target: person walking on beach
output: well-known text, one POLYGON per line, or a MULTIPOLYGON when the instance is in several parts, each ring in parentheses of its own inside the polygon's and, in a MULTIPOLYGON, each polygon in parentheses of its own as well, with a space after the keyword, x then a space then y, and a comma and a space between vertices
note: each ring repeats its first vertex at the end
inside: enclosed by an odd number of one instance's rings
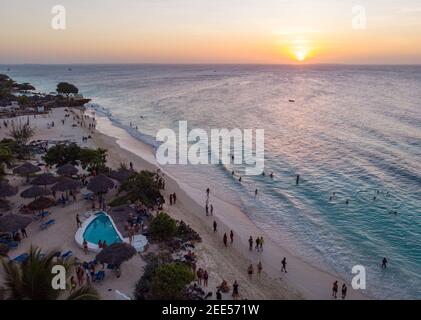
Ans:
POLYGON ((258 236, 255 241, 256 243, 255 250, 259 251, 260 245, 260 239, 258 236))
POLYGON ((78 229, 82 227, 82 223, 80 219, 80 215, 78 213, 76 216, 77 227, 78 229))
POLYGON ((28 238, 27 233, 25 228, 23 228, 21 229, 22 239, 27 239, 28 238))
POLYGON ((86 238, 83 242, 83 250, 85 255, 89 254, 88 253, 88 244, 86 240, 86 238))
POLYGON ((204 283, 204 287, 207 287, 208 285, 209 274, 208 274, 207 270, 205 270, 203 276, 204 283))
POLYGON ((202 285, 203 271, 200 267, 197 272, 197 277, 199 286, 201 286, 202 285))
POLYGON ((210 208, 210 212, 211 216, 213 216, 214 208, 212 204, 211 204, 210 208))
POLYGON ((281 272, 283 272, 287 273, 286 265, 287 267, 286 257, 284 257, 281 263, 282 263, 282 267, 281 272))
POLYGON ((250 264, 249 268, 248 266, 248 270, 247 273, 248 271, 248 275, 249 277, 251 281, 253 276, 254 270, 254 268, 252 264, 250 264))
POLYGON ((214 221, 213 226, 214 233, 217 233, 217 223, 218 222, 214 221))
POLYGON ((206 215, 207 216, 209 216, 209 207, 207 202, 205 207, 206 215))
POLYGON ((257 265, 257 274, 259 279, 260 279, 261 273, 263 268, 262 263, 260 260, 259 263, 257 265))
POLYGON ((260 239, 260 252, 263 253, 264 239, 262 236, 260 239))
POLYGON ((382 263, 382 269, 386 269, 387 267, 388 261, 386 257, 384 257, 382 263))
POLYGON ((231 244, 233 244, 234 240, 234 234, 232 230, 231 229, 230 236, 231 244))
POLYGON ((210 188, 207 188, 206 192, 207 194, 207 199, 209 199, 210 195, 210 188))
POLYGON ((170 206, 174 205, 173 204, 173 194, 170 194, 170 198, 169 196, 170 202, 170 206))
POLYGON ((254 237, 250 236, 249 241, 249 250, 252 251, 253 251, 253 242, 254 244, 253 238, 254 237))
POLYGON ((253 249, 253 244, 254 242, 252 236, 250 236, 249 241, 249 250, 252 251, 253 249))
POLYGON ((332 297, 336 298, 335 299, 337 298, 338 286, 338 281, 336 281, 333 283, 332 292, 332 297))
POLYGON ((226 248, 227 246, 227 242, 228 238, 226 232, 223 237, 223 242, 225 246, 226 248))
POLYGON ((344 283, 342 287, 342 299, 345 299, 347 294, 347 287, 345 283, 344 283))
POLYGON ((175 192, 173 195, 173 201, 174 205, 176 205, 177 197, 175 192))
POLYGON ((239 286, 237 281, 235 281, 233 285, 233 291, 232 296, 234 300, 238 300, 239 296, 239 286))

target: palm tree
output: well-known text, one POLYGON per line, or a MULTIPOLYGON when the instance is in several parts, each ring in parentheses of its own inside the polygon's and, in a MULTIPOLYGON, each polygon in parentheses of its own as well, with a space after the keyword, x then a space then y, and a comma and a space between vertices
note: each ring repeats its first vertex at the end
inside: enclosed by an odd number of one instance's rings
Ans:
MULTIPOLYGON (((25 262, 18 264, 11 262, 7 262, 2 258, 2 264, 4 271, 4 294, 6 299, 13 300, 57 300, 63 292, 52 288, 52 282, 54 275, 51 271, 55 265, 60 265, 65 267, 66 271, 70 271, 75 264, 74 259, 69 259, 65 261, 57 261, 56 256, 56 250, 44 256, 40 249, 31 247, 28 254, 28 258, 25 262)), ((99 295, 95 289, 89 286, 85 286, 71 294, 67 299, 70 300, 100 300, 99 295)))

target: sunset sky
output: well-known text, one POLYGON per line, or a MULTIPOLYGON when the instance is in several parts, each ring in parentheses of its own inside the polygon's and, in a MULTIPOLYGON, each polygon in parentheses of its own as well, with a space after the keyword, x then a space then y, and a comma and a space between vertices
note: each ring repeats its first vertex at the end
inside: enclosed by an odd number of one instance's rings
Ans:
POLYGON ((315 0, 311 1, 289 0, 89 0, 9 0, 1 0, 0 5, 0 64, 25 63, 299 63, 330 63, 421 64, 421 0, 369 0, 353 1, 315 0), (52 7, 58 3, 67 9, 67 28, 63 32, 51 29, 52 7), (365 6, 367 17, 367 28, 362 30, 352 28, 353 16, 352 8, 357 5, 365 6))

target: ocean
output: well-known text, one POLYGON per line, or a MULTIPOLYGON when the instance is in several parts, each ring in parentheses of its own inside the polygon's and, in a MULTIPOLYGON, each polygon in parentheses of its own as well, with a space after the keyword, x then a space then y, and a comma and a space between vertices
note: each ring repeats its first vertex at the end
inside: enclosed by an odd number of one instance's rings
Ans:
POLYGON ((421 66, 359 66, 325 65, 273 66, 219 65, 75 65, 69 66, 19 65, 15 66, 0 66, 0 73, 6 73, 19 82, 31 82, 41 93, 54 91, 58 82, 65 81, 76 84, 84 96, 93 99, 92 105, 100 115, 108 116, 114 124, 125 129, 134 137, 156 147, 155 135, 160 128, 178 129, 178 121, 188 121, 189 128, 265 129, 265 176, 244 176, 242 182, 237 181, 244 171, 242 166, 171 166, 166 169, 174 176, 192 187, 204 191, 209 186, 218 197, 241 207, 251 220, 282 246, 298 254, 305 261, 350 279, 352 266, 363 265, 367 270, 367 294, 373 298, 421 299, 421 66), (384 256, 391 262, 387 271, 380 268, 384 256), (296 186, 296 174, 301 176, 301 185, 296 186), (129 123, 139 128, 139 132, 130 128, 129 123), (253 196, 256 188, 260 191, 258 197, 253 196))

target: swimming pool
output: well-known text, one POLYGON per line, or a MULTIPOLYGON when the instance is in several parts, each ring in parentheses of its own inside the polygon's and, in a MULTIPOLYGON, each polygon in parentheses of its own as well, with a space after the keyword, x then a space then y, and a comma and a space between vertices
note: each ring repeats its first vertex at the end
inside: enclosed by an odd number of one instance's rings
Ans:
POLYGON ((121 234, 120 234, 110 216, 109 216, 104 212, 99 212, 95 213, 91 213, 89 218, 85 221, 83 223, 81 228, 79 228, 75 235, 75 239, 79 246, 79 247, 83 248, 83 244, 85 240, 88 242, 88 250, 94 252, 100 252, 101 250, 98 245, 99 241, 105 242, 109 245, 116 243, 127 242, 121 234))
POLYGON ((104 213, 96 213, 96 218, 92 221, 90 223, 85 230, 83 237, 88 243, 97 244, 101 241, 103 242, 105 241, 109 245, 116 243, 121 243, 122 239, 117 232, 110 218, 104 213))

